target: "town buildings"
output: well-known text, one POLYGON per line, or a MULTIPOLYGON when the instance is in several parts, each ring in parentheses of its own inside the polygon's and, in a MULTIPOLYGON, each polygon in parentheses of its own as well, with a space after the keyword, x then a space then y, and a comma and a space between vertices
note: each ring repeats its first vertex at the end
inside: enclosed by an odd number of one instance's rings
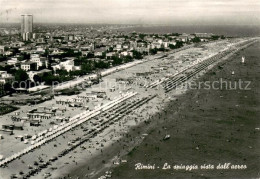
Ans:
POLYGON ((71 71, 80 70, 80 66, 75 66, 74 62, 74 58, 66 58, 66 61, 60 62, 60 63, 53 66, 52 67, 54 71, 61 70, 66 70, 67 72, 71 71))
POLYGON ((5 71, 0 71, 0 82, 5 83, 3 84, 8 83, 12 83, 14 79, 13 75, 11 74, 9 74, 5 71))
POLYGON ((195 33, 196 37, 203 38, 210 38, 215 34, 211 33, 195 33))
POLYGON ((5 88, 5 84, 9 84, 11 85, 14 80, 14 76, 11 74, 9 74, 5 71, 0 71, 0 96, 5 95, 6 93, 5 88))
POLYGON ((5 58, 0 62, 7 66, 14 76, 16 70, 21 69, 27 72, 30 81, 34 82, 37 81, 36 85, 41 84, 50 85, 52 81, 57 81, 64 82, 93 72, 132 61, 136 59, 141 59, 145 56, 167 51, 181 47, 186 44, 195 43, 191 40, 197 37, 201 39, 210 38, 213 34, 206 33, 186 34, 171 33, 167 34, 150 34, 127 32, 113 30, 108 26, 96 27, 76 26, 78 27, 70 26, 49 26, 43 27, 38 25, 33 28, 33 15, 29 14, 25 14, 21 16, 21 34, 24 42, 22 42, 20 37, 13 35, 10 39, 0 46, 0 54, 5 58))
POLYGON ((21 63, 21 69, 25 71, 32 71, 30 70, 34 71, 37 70, 37 63, 36 62, 26 61, 28 62, 21 63))

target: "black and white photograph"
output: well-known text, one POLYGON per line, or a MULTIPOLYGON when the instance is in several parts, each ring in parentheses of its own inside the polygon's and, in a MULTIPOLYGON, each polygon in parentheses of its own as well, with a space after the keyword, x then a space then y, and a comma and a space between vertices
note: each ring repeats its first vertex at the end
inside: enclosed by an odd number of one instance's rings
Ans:
POLYGON ((260 0, 0 0, 0 179, 189 179, 209 179, 213 178, 230 179, 260 179, 260 0))

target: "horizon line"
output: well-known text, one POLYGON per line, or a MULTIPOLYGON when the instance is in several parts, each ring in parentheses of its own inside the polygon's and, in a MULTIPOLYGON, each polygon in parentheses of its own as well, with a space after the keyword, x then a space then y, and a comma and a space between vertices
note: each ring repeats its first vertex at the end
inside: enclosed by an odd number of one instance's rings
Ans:
MULTIPOLYGON (((176 25, 170 24, 157 24, 145 23, 141 24, 135 23, 101 23, 94 23, 76 22, 33 22, 33 24, 72 24, 89 25, 131 25, 148 26, 182 26, 259 26, 260 29, 260 25, 258 24, 224 24, 174 24, 176 25)), ((0 24, 20 24, 20 22, 0 22, 0 24)))

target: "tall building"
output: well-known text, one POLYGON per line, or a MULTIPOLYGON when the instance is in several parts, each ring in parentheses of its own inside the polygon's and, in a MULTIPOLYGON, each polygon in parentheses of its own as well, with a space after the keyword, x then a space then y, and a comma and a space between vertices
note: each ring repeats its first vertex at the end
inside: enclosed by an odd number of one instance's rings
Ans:
POLYGON ((29 41, 27 40, 31 39, 33 30, 33 15, 29 14, 23 14, 25 15, 21 15, 21 34, 24 41, 29 41))

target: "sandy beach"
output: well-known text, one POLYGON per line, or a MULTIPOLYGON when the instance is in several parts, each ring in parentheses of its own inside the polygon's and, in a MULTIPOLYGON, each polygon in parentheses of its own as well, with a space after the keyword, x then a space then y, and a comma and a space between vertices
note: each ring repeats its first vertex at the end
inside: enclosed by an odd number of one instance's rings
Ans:
MULTIPOLYGON (((196 98, 198 91, 192 99, 186 96, 194 96, 194 91, 185 94, 187 90, 183 89, 174 90, 166 94, 164 87, 160 85, 154 88, 146 88, 145 85, 150 85, 156 83, 157 81, 161 82, 166 78, 192 66, 199 60, 203 61, 210 56, 214 56, 220 51, 233 47, 234 44, 244 41, 244 39, 235 39, 233 40, 223 40, 187 49, 174 53, 168 53, 167 56, 161 59, 154 58, 125 69, 117 71, 103 77, 102 82, 85 89, 79 96, 83 96, 92 91, 105 91, 107 98, 93 100, 88 103, 92 111, 97 106, 102 106, 110 102, 128 92, 135 92, 139 93, 115 107, 125 106, 131 106, 146 97, 156 95, 156 97, 148 100, 150 101, 137 108, 129 111, 129 115, 122 114, 122 118, 106 127, 100 129, 97 124, 102 124, 102 120, 110 119, 109 114, 114 114, 111 110, 105 117, 101 114, 97 115, 92 119, 79 125, 55 138, 47 143, 42 145, 28 154, 22 156, 8 164, 6 168, 1 168, 1 177, 6 178, 14 172, 10 173, 10 168, 15 168, 17 176, 20 177, 18 173, 27 173, 31 170, 29 166, 36 167, 35 162, 40 160, 45 161, 49 161, 52 156, 59 156, 59 160, 51 162, 51 165, 34 174, 33 178, 44 178, 46 174, 51 173, 50 178, 60 178, 65 177, 78 178, 76 177, 84 178, 88 177, 93 178, 103 175, 106 170, 110 170, 111 165, 120 165, 118 170, 116 168, 112 175, 121 178, 126 178, 119 171, 124 171, 120 167, 131 167, 135 163, 137 159, 130 159, 135 152, 135 148, 132 153, 133 146, 144 145, 152 133, 160 128, 162 133, 157 137, 158 141, 170 131, 163 129, 172 126, 168 123, 172 117, 166 116, 173 113, 181 118, 187 119, 188 111, 179 112, 184 108, 185 102, 196 98), (68 154, 60 156, 60 152, 72 145, 73 147, 73 141, 78 141, 86 136, 91 129, 97 129, 99 132, 92 136, 85 142, 74 148, 68 154), (122 160, 127 160, 126 164, 121 165, 122 160), (153 126, 159 127, 153 130, 153 126), (168 102, 172 108, 169 109, 168 102), (124 78, 122 80, 122 74, 124 74, 124 78), (115 85, 115 90, 111 90, 115 85), (180 101, 179 97, 184 99, 180 101), (179 103, 176 103, 177 98, 179 103)), ((38 105, 33 106, 35 108, 41 106, 53 106, 66 109, 60 116, 67 117, 83 113, 88 109, 82 108, 71 107, 64 105, 57 105, 55 101, 67 98, 71 99, 77 97, 77 95, 72 96, 58 96, 51 100, 38 105)), ((14 136, 8 136, 2 141, 1 154, 8 157, 29 145, 14 139, 14 136)), ((61 125, 52 118, 43 122, 43 125, 37 128, 33 128, 25 124, 24 131, 16 131, 15 136, 24 134, 24 132, 33 135, 54 126, 50 123, 54 121, 56 125, 61 125)), ((188 128, 181 126, 176 117, 175 133, 171 135, 176 136, 176 130, 179 135, 183 134, 182 129, 188 130, 188 128)), ((9 123, 10 119, 14 112, 2 118, 2 124, 9 123)), ((24 106, 19 110, 24 116, 31 106, 24 106)), ((205 69, 198 74, 201 75, 205 73, 205 69)), ((148 151, 146 157, 151 155, 148 151)), ((117 108, 110 108, 115 111, 117 108)), ((209 66, 207 70, 213 67, 209 66)), ((120 115, 120 112, 114 113, 120 115)), ((142 177, 138 175, 134 177, 142 177)), ((189 127, 194 127, 194 124, 189 127)), ((126 175, 131 178, 131 175, 126 175)))
MULTIPOLYGON (((128 162, 106 169, 112 172, 112 178, 189 178, 193 177, 198 178, 228 178, 255 178, 259 177, 259 128, 260 124, 258 119, 260 115, 259 110, 259 74, 259 55, 259 42, 247 49, 241 51, 221 65, 214 68, 197 80, 200 81, 215 81, 221 78, 236 81, 240 79, 251 81, 251 90, 209 90, 201 89, 189 90, 186 94, 178 96, 177 100, 168 104, 165 110, 154 116, 153 119, 164 119, 151 125, 147 132, 149 135, 138 145, 123 157, 128 162), (175 168, 182 165, 199 166, 204 165, 214 165, 214 169, 198 169, 188 170, 175 168), (136 164, 155 165, 161 168, 152 170, 141 169, 136 171, 136 164), (163 170, 162 167, 167 163, 176 169, 163 170), (245 65, 240 63, 241 56, 245 56, 248 59, 245 65), (225 165, 231 164, 228 169, 217 169, 218 165, 225 165), (171 138, 166 141, 162 140, 165 133, 170 134, 171 138), (231 165, 247 166, 239 169, 231 168, 231 165), (233 70, 237 73, 233 76, 229 74, 233 70)), ((77 173, 73 173, 75 177, 77 173)))

